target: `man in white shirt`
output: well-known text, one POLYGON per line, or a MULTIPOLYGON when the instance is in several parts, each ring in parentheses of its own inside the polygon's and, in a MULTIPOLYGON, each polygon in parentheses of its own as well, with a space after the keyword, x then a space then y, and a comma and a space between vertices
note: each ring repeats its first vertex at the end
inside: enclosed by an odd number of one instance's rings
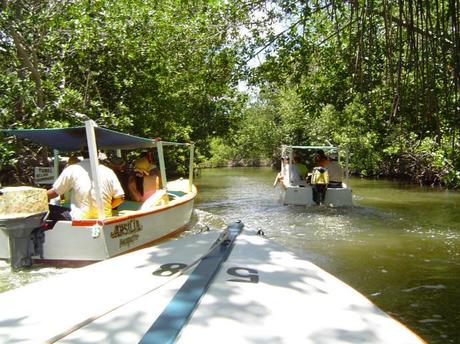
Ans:
MULTIPOLYGON (((67 212, 63 212, 56 217, 56 208, 53 215, 51 214, 51 220, 95 219, 99 218, 93 181, 91 174, 90 160, 88 158, 88 151, 81 152, 85 160, 66 167, 48 192, 48 198, 51 199, 63 194, 71 189, 71 204, 70 219, 67 212)), ((101 184, 100 186, 105 218, 112 216, 112 209, 116 207, 122 203, 124 199, 124 191, 118 179, 113 171, 109 168, 103 165, 99 165, 98 170, 101 184)), ((52 213, 54 207, 50 206, 50 212, 52 213)))
POLYGON ((329 155, 329 159, 330 161, 327 167, 328 172, 329 176, 329 182, 328 187, 331 188, 341 188, 342 186, 343 173, 343 169, 339 164, 337 160, 338 160, 338 156, 336 152, 334 152, 329 155))

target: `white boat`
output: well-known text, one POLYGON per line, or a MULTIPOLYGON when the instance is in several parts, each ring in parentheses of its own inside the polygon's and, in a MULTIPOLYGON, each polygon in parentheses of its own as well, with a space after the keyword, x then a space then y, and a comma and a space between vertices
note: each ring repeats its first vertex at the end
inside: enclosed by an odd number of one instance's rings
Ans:
POLYGON ((416 334, 381 310, 358 292, 309 261, 251 230, 243 230, 242 223, 234 223, 224 231, 210 231, 174 240, 59 275, 0 294, 0 341, 6 343, 264 343, 377 343, 399 344, 424 343, 416 334))
POLYGON ((56 129, 16 130, 3 130, 5 134, 26 138, 55 149, 55 175, 58 176, 59 151, 77 151, 84 146, 88 146, 94 183, 98 205, 98 219, 58 221, 52 229, 43 231, 45 238, 38 243, 36 236, 32 237, 35 245, 30 245, 32 228, 20 238, 13 238, 18 227, 24 226, 25 219, 8 219, 2 222, 11 222, 11 226, 0 224, 0 259, 10 259, 15 267, 29 265, 31 261, 55 265, 83 265, 109 258, 147 246, 172 236, 185 229, 191 218, 194 202, 197 192, 193 182, 193 144, 177 143, 148 139, 125 134, 96 126, 93 121, 87 121, 83 127, 56 129), (98 163, 97 150, 134 149, 155 147, 157 151, 163 189, 158 191, 143 203, 125 201, 111 217, 106 218, 104 214, 96 167, 98 163), (166 178, 166 171, 163 154, 163 146, 180 145, 189 147, 190 153, 189 179, 180 179, 168 182, 166 178), (12 247, 23 246, 23 252, 12 252, 12 247), (22 246, 19 242, 13 240, 23 241, 22 246))
MULTIPOLYGON (((312 185, 305 181, 293 184, 289 175, 281 180, 277 177, 274 184, 280 186, 280 200, 283 205, 302 205, 311 206, 316 204, 313 199, 313 194, 312 185)), ((352 196, 352 191, 349 187, 348 156, 348 151, 346 151, 345 156, 344 173, 345 175, 340 187, 328 187, 326 193, 324 203, 326 205, 334 207, 351 206, 353 205, 352 196)), ((327 146, 303 146, 283 145, 281 150, 282 154, 282 157, 289 156, 289 164, 292 164, 294 154, 294 150, 305 150, 310 151, 323 150, 326 154, 331 153, 337 153, 340 159, 340 148, 331 145, 327 146)), ((289 168, 286 173, 289 174, 292 168, 289 168)))

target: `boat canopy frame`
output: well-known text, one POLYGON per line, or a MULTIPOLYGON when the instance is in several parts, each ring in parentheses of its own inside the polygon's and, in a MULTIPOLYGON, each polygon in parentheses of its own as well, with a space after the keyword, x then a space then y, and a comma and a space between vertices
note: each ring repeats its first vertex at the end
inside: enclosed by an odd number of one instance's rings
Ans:
POLYGON ((122 133, 98 126, 93 120, 86 120, 84 126, 64 128, 26 129, 4 129, 0 130, 5 136, 15 136, 21 138, 27 139, 41 145, 51 147, 54 151, 54 175, 55 181, 59 174, 59 151, 69 152, 74 151, 79 151, 84 147, 88 147, 89 156, 95 191, 98 211, 98 220, 104 220, 105 217, 103 207, 100 177, 97 171, 99 163, 98 154, 98 149, 107 150, 116 150, 118 155, 120 150, 130 150, 146 148, 156 148, 158 156, 162 188, 166 190, 167 186, 166 168, 165 166, 163 148, 165 146, 185 146, 189 147, 189 192, 193 191, 194 143, 184 143, 165 141, 158 139, 150 139, 122 133))

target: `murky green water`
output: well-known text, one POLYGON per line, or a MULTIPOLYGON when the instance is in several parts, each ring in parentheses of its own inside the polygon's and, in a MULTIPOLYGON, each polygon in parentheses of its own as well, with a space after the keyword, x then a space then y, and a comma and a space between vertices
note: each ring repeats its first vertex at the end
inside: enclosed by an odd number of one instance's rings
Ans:
MULTIPOLYGON (((351 209, 334 209, 322 207, 283 206, 278 203, 278 190, 271 187, 276 173, 268 168, 230 168, 203 170, 196 182, 199 191, 193 225, 189 232, 194 232, 205 226, 222 229, 228 223, 241 218, 247 227, 263 230, 267 237, 307 257, 313 262, 355 288, 387 312, 408 326, 430 343, 460 343, 460 193, 448 192, 410 186, 401 186, 393 182, 352 179, 350 184, 353 189, 355 206, 351 209)), ((5 263, 0 263, 0 292, 65 271, 47 268, 36 268, 30 271, 11 273, 5 263)))
POLYGON ((355 288, 384 310, 408 326, 430 343, 460 343, 460 193, 442 191, 414 186, 401 186, 394 182, 352 179, 350 183, 353 190, 355 207, 351 209, 309 208, 298 206, 283 206, 279 204, 277 190, 271 187, 276 173, 270 169, 226 169, 204 170, 197 182, 199 189, 198 211, 206 212, 210 223, 218 226, 220 221, 227 222, 240 219, 249 227, 264 230, 266 236, 289 248, 307 255, 313 262, 355 288))

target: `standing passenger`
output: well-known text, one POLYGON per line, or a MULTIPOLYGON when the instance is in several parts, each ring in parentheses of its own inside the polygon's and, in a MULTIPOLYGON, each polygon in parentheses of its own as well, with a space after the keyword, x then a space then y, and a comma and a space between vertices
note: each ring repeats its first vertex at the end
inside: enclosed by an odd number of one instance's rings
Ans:
POLYGON ((313 201, 318 205, 322 205, 324 202, 327 189, 327 185, 329 181, 329 178, 327 169, 321 166, 318 166, 313 168, 311 179, 312 188, 313 196, 313 201))
POLYGON ((317 150, 314 158, 314 166, 317 167, 321 166, 322 167, 326 167, 328 163, 329 162, 327 157, 322 149, 318 149, 320 150, 317 150))

